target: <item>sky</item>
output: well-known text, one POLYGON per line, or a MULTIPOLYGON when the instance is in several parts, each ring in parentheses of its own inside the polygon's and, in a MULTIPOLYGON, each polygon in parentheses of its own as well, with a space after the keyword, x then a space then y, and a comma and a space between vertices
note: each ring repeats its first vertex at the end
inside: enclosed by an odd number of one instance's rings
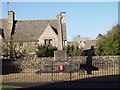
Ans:
POLYGON ((60 13, 61 12, 66 12, 66 23, 67 37, 68 41, 70 41, 74 39, 72 38, 78 35, 79 35, 82 37, 87 37, 91 39, 95 39, 99 33, 104 34, 108 33, 106 32, 110 30, 111 30, 112 27, 118 23, 118 2, 10 2, 7 8, 7 2, 2 2, 2 18, 7 18, 7 10, 11 10, 15 11, 15 19, 18 20, 41 20, 52 19, 56 19, 56 15, 60 13))

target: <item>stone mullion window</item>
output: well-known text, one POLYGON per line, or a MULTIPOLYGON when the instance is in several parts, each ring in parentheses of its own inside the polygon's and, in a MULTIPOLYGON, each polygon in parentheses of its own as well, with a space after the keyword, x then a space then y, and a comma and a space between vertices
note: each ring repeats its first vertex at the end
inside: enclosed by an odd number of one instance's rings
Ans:
POLYGON ((49 39, 49 45, 53 45, 53 43, 52 39, 49 39))
POLYGON ((53 45, 53 40, 51 39, 45 39, 44 42, 45 45, 53 45))

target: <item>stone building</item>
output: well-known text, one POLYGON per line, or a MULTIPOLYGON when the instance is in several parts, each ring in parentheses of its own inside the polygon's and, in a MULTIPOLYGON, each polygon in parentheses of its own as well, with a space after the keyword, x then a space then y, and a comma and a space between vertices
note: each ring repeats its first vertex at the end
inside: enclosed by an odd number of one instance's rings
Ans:
POLYGON ((96 39, 92 40, 80 40, 80 35, 77 36, 77 40, 76 41, 68 42, 69 47, 70 46, 74 45, 72 46, 76 45, 80 46, 78 47, 82 49, 82 51, 81 55, 85 56, 89 56, 87 55, 91 56, 89 55, 93 56, 96 48, 97 48, 96 45, 98 40, 102 38, 103 37, 99 34, 96 39))
POLYGON ((56 18, 55 20, 15 20, 15 15, 14 11, 8 11, 8 19, 0 19, 0 30, 3 31, 4 36, 3 34, 2 36, 4 39, 5 40, 10 40, 12 37, 15 42, 24 42, 26 45, 26 42, 35 43, 37 42, 38 44, 42 45, 46 44, 44 45, 50 45, 55 46, 59 49, 57 50, 63 50, 63 47, 67 45, 66 27, 65 14, 67 13, 63 12, 59 13, 56 18))

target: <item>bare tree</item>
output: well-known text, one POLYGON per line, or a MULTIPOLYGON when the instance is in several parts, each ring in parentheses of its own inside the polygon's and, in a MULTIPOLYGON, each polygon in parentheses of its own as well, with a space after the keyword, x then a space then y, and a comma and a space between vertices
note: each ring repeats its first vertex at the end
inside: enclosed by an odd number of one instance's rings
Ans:
POLYGON ((81 41, 85 41, 91 39, 88 37, 83 37, 75 36, 72 38, 72 42, 73 41, 77 42, 78 40, 81 41))

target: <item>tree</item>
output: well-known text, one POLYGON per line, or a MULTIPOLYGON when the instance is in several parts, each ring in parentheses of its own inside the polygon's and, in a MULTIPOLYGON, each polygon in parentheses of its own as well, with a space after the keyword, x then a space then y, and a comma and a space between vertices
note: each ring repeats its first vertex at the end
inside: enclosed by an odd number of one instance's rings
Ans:
MULTIPOLYGON (((27 52, 26 48, 23 46, 23 42, 16 42, 18 43, 11 41, 7 42, 9 41, 3 41, 2 44, 2 49, 3 57, 7 57, 9 59, 17 59, 22 58, 26 56, 27 52)), ((27 45, 27 47, 28 47, 28 46, 27 45)))
MULTIPOLYGON (((89 40, 91 38, 85 37, 80 37, 80 40, 83 41, 89 40)), ((78 36, 74 36, 72 39, 73 41, 78 42, 78 36)))
POLYGON ((97 48, 95 52, 96 55, 120 55, 120 25, 118 24, 112 28, 110 32, 109 30, 105 36, 104 34, 104 37, 102 39, 98 40, 97 44, 97 48))

